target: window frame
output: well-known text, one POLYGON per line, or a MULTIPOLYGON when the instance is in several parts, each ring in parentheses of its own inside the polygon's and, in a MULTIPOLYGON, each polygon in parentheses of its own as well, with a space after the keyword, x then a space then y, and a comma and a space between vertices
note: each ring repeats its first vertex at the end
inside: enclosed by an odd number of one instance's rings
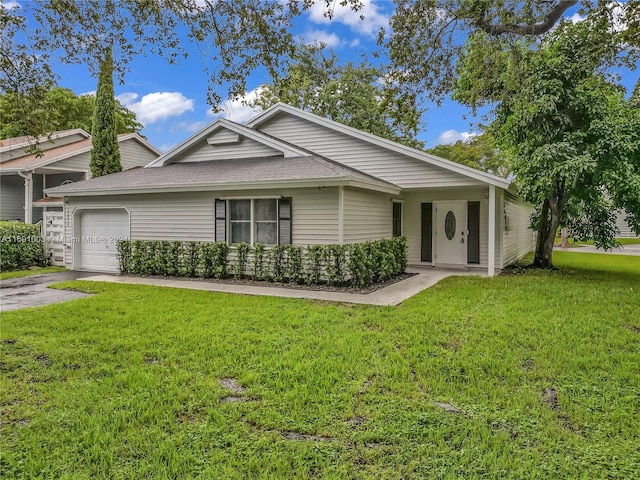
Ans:
POLYGON ((257 222, 255 212, 255 200, 273 200, 276 202, 275 211, 275 218, 273 221, 260 220, 261 223, 276 223, 276 243, 272 244, 263 244, 266 246, 271 246, 278 245, 280 240, 280 224, 279 211, 280 207, 279 203, 282 198, 281 196, 269 196, 265 197, 235 197, 219 198, 225 201, 228 214, 226 221, 226 228, 227 234, 226 243, 231 246, 237 245, 240 243, 232 243, 232 231, 231 227, 232 223, 250 223, 250 241, 246 243, 253 247, 256 243, 256 224, 257 222), (250 200, 250 216, 249 220, 231 220, 231 201, 245 201, 250 200))

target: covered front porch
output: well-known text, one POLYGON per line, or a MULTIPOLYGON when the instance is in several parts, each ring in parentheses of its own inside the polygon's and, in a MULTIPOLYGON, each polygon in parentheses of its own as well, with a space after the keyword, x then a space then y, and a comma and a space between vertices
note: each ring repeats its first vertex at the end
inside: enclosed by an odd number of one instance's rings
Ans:
POLYGON ((429 266, 448 269, 462 269, 484 271, 491 277, 503 267, 502 249, 504 221, 504 190, 493 185, 474 187, 456 187, 406 190, 393 202, 401 204, 402 233, 407 239, 409 264, 413 266, 429 266))
POLYGON ((90 175, 86 171, 52 168, 47 167, 29 170, 0 171, 0 187, 1 192, 0 207, 0 220, 21 221, 28 223, 37 223, 42 220, 47 210, 62 210, 62 199, 51 200, 45 197, 44 189, 61 185, 71 182, 85 180, 90 175))

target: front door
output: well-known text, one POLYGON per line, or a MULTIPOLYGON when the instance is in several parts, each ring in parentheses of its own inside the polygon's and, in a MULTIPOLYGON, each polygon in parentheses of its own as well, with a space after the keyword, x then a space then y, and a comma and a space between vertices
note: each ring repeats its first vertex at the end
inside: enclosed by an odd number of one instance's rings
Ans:
POLYGON ((449 202, 437 202, 436 207, 436 265, 466 266, 467 262, 467 201, 451 201, 449 202))

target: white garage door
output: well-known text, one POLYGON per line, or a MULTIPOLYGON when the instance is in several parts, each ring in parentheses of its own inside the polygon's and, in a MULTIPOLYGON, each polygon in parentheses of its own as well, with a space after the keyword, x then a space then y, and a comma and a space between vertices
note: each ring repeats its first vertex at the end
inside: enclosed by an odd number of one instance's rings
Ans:
POLYGON ((107 272, 119 272, 117 253, 117 242, 122 239, 129 238, 129 213, 123 209, 100 209, 81 212, 79 217, 81 238, 80 245, 79 261, 80 269, 107 272))

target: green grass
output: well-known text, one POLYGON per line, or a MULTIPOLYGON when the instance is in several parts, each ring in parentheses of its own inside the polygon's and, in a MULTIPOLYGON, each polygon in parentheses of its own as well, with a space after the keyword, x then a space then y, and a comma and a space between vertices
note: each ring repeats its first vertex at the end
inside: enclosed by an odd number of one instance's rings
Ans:
POLYGON ((374 307, 78 281, 63 285, 97 295, 48 307, 3 313, 0 333, 2 354, 0 391, 2 408, 0 478, 340 478, 638 478, 640 466, 640 257, 624 257, 555 252, 556 272, 529 271, 487 279, 468 277, 450 278, 397 307, 374 307), (218 382, 223 377, 235 377, 248 389, 240 395, 252 401, 221 403, 227 393, 218 382), (464 413, 452 415, 433 405, 434 401, 451 403, 464 413), (545 387, 557 390, 558 405, 553 409, 543 394, 545 387), (302 440, 290 439, 289 431, 319 437, 302 440))
MULTIPOLYGON (((633 245, 640 244, 640 238, 617 238, 616 241, 622 245, 633 245)), ((569 245, 594 245, 594 241, 586 241, 582 242, 578 241, 570 237, 568 240, 569 245)), ((558 236, 558 243, 560 241, 558 236)))
POLYGON ((4 280, 18 278, 35 275, 45 274, 52 273, 61 272, 67 269, 64 267, 48 266, 50 267, 35 268, 27 270, 21 270, 0 272, 0 280, 4 280))

